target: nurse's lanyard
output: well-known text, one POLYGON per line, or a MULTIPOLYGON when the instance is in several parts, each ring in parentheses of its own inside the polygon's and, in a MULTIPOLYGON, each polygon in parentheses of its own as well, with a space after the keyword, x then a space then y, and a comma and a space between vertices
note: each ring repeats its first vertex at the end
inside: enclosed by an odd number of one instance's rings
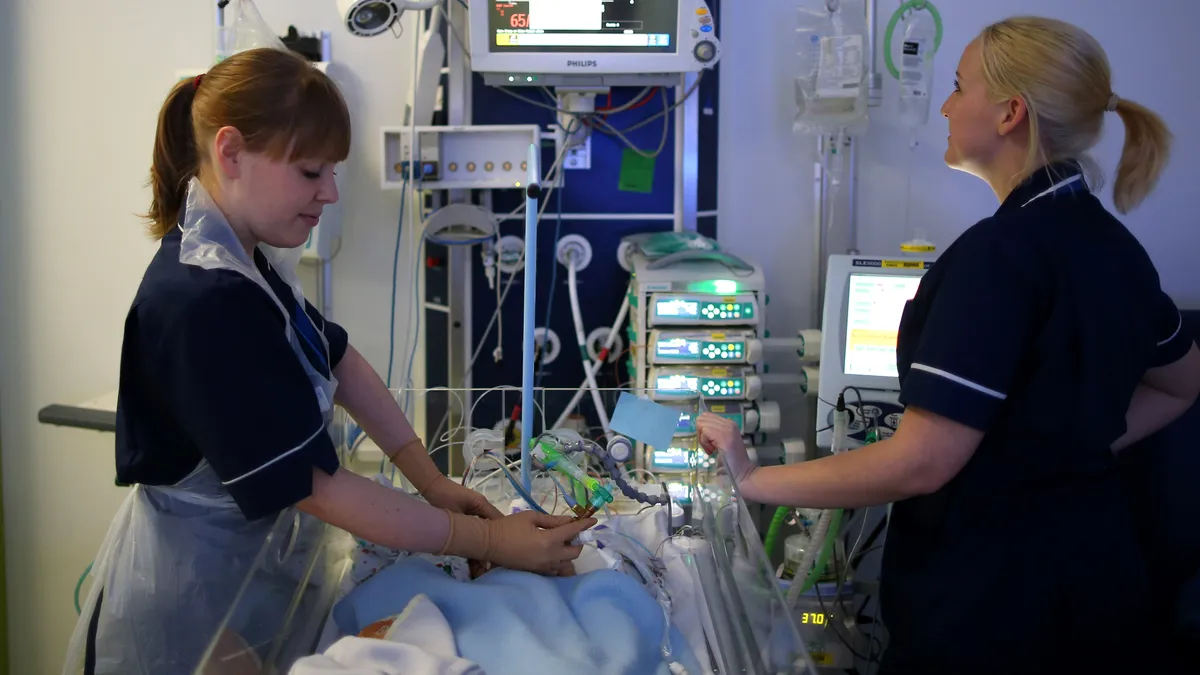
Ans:
POLYGON ((1053 185, 1049 188, 1035 196, 1023 204, 1022 208, 1043 197, 1048 195, 1052 195, 1064 190, 1069 194, 1087 189, 1086 184, 1082 183, 1083 178, 1082 174, 1077 174, 1053 185))
POLYGON ((316 329, 315 325, 305 309, 300 305, 299 301, 294 301, 294 307, 295 315, 292 319, 292 323, 298 334, 320 361, 320 366, 329 372, 328 363, 324 352, 319 345, 321 341, 316 329))

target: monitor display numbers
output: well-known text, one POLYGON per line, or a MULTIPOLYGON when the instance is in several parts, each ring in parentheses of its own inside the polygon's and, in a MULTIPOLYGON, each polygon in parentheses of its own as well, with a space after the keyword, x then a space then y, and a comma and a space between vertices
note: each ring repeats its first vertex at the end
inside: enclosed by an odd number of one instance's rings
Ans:
POLYGON ((825 626, 831 621, 833 617, 819 612, 801 612, 801 623, 807 625, 825 626))
POLYGON ((489 17, 489 26, 494 50, 498 52, 630 53, 675 53, 678 0, 633 0, 616 2, 612 0, 491 0, 493 9, 489 17))
MULTIPOLYGON (((513 12, 508 15, 508 24, 510 28, 517 29, 524 29, 529 27, 529 16, 527 12, 513 12)), ((503 10, 501 10, 502 16, 504 15, 503 10)))
POLYGON ((896 345, 899 325, 907 302, 913 298, 920 283, 920 276, 852 274, 849 280, 849 291, 846 310, 846 332, 844 372, 848 375, 896 377, 898 373, 896 362, 896 345))

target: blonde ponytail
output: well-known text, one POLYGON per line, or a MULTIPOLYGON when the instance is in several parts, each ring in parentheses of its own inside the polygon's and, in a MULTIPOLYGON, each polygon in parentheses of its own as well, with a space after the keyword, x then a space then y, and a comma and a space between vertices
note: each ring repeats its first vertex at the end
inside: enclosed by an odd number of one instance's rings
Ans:
POLYGON ((1114 184, 1114 204, 1120 213, 1125 214, 1138 206, 1154 188, 1168 161, 1173 137, 1166 125, 1158 115, 1140 104, 1124 99, 1119 99, 1115 111, 1123 121, 1125 128, 1125 140, 1114 184))
MULTIPOLYGON (((1039 17, 1013 17, 986 27, 979 36, 982 74, 992 100, 1024 99, 1028 113, 1030 136, 1029 154, 1018 180, 1029 176, 1041 166, 1070 159, 1081 164, 1092 188, 1098 190, 1103 181, 1099 170, 1087 154, 1100 139, 1106 112, 1114 109, 1110 66, 1103 48, 1089 33, 1067 22, 1039 17)), ((1158 116, 1137 103, 1116 98, 1115 112, 1124 120, 1126 137, 1114 187, 1114 202, 1119 212, 1126 213, 1141 203, 1154 187, 1167 162, 1172 135, 1158 116)))

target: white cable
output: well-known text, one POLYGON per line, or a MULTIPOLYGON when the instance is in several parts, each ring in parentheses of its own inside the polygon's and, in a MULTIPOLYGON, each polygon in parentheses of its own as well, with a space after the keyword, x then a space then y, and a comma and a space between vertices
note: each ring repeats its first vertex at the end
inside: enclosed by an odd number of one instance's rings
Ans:
POLYGON ((576 268, 573 254, 568 265, 568 284, 571 309, 581 356, 584 360, 584 370, 587 381, 598 416, 606 436, 610 434, 610 423, 595 378, 593 370, 589 367, 592 362, 587 356, 585 331, 578 297, 576 268))
MULTIPOLYGON (((602 358, 585 364, 585 380, 578 388, 563 412, 551 428, 562 428, 565 424, 567 419, 579 403, 589 383, 604 365, 606 358, 602 358)), ((622 305, 605 341, 603 351, 606 352, 611 349, 617 337, 620 327, 624 322, 629 309, 629 290, 627 289, 622 305)), ((603 429, 607 434, 609 430, 607 427, 603 429)))

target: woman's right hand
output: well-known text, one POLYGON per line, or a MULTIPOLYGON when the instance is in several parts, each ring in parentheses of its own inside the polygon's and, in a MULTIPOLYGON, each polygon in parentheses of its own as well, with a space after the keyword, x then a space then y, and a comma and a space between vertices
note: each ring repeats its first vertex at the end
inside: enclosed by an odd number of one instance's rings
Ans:
POLYGON ((573 515, 554 516, 532 511, 524 511, 496 520, 489 521, 492 554, 487 561, 503 567, 559 576, 565 567, 564 563, 569 563, 580 555, 583 546, 574 546, 570 544, 579 534, 598 523, 594 517, 575 521, 573 515))
POLYGON ((553 516, 532 511, 525 511, 498 519, 490 520, 449 512, 453 528, 444 552, 508 568, 558 576, 564 573, 569 563, 580 555, 582 547, 569 544, 580 533, 596 524, 596 519, 590 518, 574 521, 574 516, 553 516))
POLYGON ((705 412, 698 417, 696 423, 697 433, 701 447, 710 454, 719 453, 735 483, 739 483, 753 471, 754 467, 750 461, 740 430, 734 421, 721 415, 705 412))

